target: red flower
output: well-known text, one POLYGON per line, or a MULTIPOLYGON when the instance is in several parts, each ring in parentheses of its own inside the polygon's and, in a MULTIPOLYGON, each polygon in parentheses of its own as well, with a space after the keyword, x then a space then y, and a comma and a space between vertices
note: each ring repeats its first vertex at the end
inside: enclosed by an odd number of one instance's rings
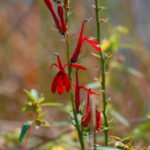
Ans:
POLYGON ((58 14, 60 18, 61 22, 62 23, 60 23, 58 18, 54 10, 53 4, 52 4, 51 0, 44 0, 45 3, 50 11, 52 15, 58 30, 60 31, 60 33, 64 34, 67 30, 67 29, 64 19, 64 14, 62 6, 58 5, 58 14))
MULTIPOLYGON (((88 127, 90 123, 91 115, 90 99, 90 95, 95 94, 96 95, 100 95, 95 93, 96 92, 91 91, 91 89, 88 89, 83 86, 80 87, 84 89, 84 90, 88 91, 87 104, 87 108, 86 113, 82 118, 82 124, 86 127, 88 127)), ((96 108, 96 130, 99 131, 101 124, 101 117, 100 113, 96 108)))
POLYGON ((67 27, 65 23, 64 17, 64 13, 63 8, 62 6, 58 5, 58 14, 60 18, 61 22, 62 29, 64 33, 67 31, 67 27))
POLYGON ((84 67, 79 65, 73 64, 65 64, 63 67, 61 61, 58 55, 55 56, 57 56, 58 64, 58 65, 54 63, 51 65, 50 69, 55 65, 59 70, 59 71, 56 75, 52 83, 51 89, 54 94, 56 91, 57 90, 59 94, 61 94, 66 91, 69 92, 71 87, 71 84, 69 79, 65 71, 65 67, 68 65, 72 66, 70 67, 80 68, 78 69, 88 70, 84 67))
POLYGON ((58 19, 56 14, 54 10, 53 4, 52 4, 51 0, 44 0, 45 3, 50 11, 52 15, 56 25, 59 31, 62 32, 62 28, 59 22, 59 19, 58 19))
POLYGON ((90 44, 97 50, 101 52, 101 49, 98 47, 96 46, 100 43, 99 42, 88 39, 90 38, 84 37, 83 36, 83 32, 85 23, 89 20, 86 19, 82 24, 81 31, 79 36, 79 40, 78 41, 77 46, 73 55, 71 59, 72 64, 73 63, 77 62, 79 54, 82 52, 82 49, 84 41, 86 41, 90 44))

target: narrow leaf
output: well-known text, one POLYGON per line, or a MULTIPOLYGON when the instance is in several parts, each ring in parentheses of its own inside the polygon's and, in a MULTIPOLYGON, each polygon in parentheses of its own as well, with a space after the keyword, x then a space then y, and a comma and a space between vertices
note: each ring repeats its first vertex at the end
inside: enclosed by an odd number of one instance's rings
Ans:
MULTIPOLYGON (((121 150, 118 148, 113 147, 109 147, 107 146, 108 147, 102 146, 96 146, 96 149, 99 150, 121 150)), ((90 148, 88 149, 94 150, 94 148, 90 148)))
POLYGON ((24 89, 24 92, 28 95, 29 99, 29 101, 36 101, 36 99, 28 90, 24 89))
POLYGON ((120 122, 126 126, 130 126, 130 124, 121 114, 116 111, 112 105, 109 105, 109 110, 112 116, 113 116, 120 122))
POLYGON ((43 103, 42 106, 62 106, 64 104, 58 103, 43 103))
POLYGON ((27 133, 32 124, 32 122, 30 121, 28 121, 24 123, 22 127, 21 132, 19 138, 20 143, 22 140, 23 140, 27 133))
POLYGON ((94 89, 102 87, 101 86, 99 82, 94 82, 87 84, 86 87, 89 88, 94 89))
POLYGON ((38 100, 38 92, 34 89, 32 89, 31 92, 30 92, 33 97, 37 100, 38 100))

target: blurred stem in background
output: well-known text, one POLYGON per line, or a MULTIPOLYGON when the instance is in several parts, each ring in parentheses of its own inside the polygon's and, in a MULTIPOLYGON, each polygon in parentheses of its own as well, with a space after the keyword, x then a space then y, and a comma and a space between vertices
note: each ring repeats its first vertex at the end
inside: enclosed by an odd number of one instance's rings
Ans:
MULTIPOLYGON (((72 83, 71 72, 71 68, 69 64, 68 66, 68 76, 70 80, 71 84, 70 96, 71 100, 72 107, 74 119, 75 121, 75 125, 78 135, 81 148, 81 150, 85 150, 84 145, 83 136, 81 131, 80 128, 79 122, 77 117, 77 113, 75 107, 74 98, 72 88, 72 83)), ((70 64, 70 60, 69 45, 69 35, 67 30, 65 37, 66 39, 66 53, 67 63, 70 64)), ((68 12, 66 12, 67 11, 69 10, 69 5, 68 7, 69 3, 69 0, 64 0, 65 8, 65 17, 67 26, 68 26, 68 12)))
MULTIPOLYGON (((101 64, 102 78, 101 85, 102 89, 103 105, 103 110, 104 124, 105 128, 104 132, 105 140, 105 145, 108 146, 108 120, 106 112, 107 103, 106 92, 106 76, 105 61, 105 56, 103 52, 100 52, 100 57, 101 55, 100 60, 101 64)), ((100 44, 101 40, 101 29, 100 14, 100 0, 95 0, 95 11, 96 17, 97 33, 97 40, 100 44)))

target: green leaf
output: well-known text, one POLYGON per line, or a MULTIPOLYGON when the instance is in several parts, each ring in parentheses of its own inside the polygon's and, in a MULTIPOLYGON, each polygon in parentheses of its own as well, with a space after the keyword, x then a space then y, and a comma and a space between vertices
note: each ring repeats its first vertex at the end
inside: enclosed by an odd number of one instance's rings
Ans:
POLYGON ((24 123, 22 127, 21 132, 19 138, 20 143, 22 140, 23 140, 27 133, 32 124, 32 122, 30 121, 28 121, 24 123))
POLYGON ((143 123, 138 126, 132 131, 131 136, 136 137, 142 137, 143 139, 143 137, 147 138, 149 136, 150 132, 149 128, 150 130, 150 121, 149 120, 143 123))
POLYGON ((143 76, 143 74, 137 70, 133 68, 125 66, 125 68, 127 72, 140 78, 144 77, 143 76))
POLYGON ((113 106, 109 104, 109 110, 112 116, 113 116, 119 121, 123 124, 128 127, 129 125, 130 127, 130 123, 119 113, 115 110, 113 106))
POLYGON ((24 91, 28 96, 29 97, 28 101, 37 101, 35 98, 28 90, 24 89, 24 91))
POLYGON ((110 136, 110 138, 116 141, 121 141, 121 138, 116 136, 110 136))
POLYGON ((30 92, 33 97, 37 100, 38 100, 38 92, 34 89, 33 88, 30 92))
POLYGON ((71 123, 71 121, 69 120, 66 120, 62 121, 56 122, 51 125, 55 126, 64 126, 72 124, 71 123))
MULTIPOLYGON (((118 148, 108 146, 107 147, 105 146, 96 146, 96 149, 99 150, 121 150, 118 148)), ((92 150, 95 148, 88 148, 92 150)))
POLYGON ((82 135, 87 136, 90 134, 90 126, 86 127, 84 127, 82 133, 82 135))
POLYGON ((64 104, 58 103, 43 103, 42 106, 62 106, 64 104))
POLYGON ((97 89, 95 88, 100 88, 101 86, 99 82, 93 82, 86 85, 87 88, 97 89))
MULTIPOLYGON (((72 124, 75 126, 76 126, 76 122, 75 121, 73 112, 72 111, 70 112, 71 120, 72 124)), ((82 116, 79 112, 77 115, 78 122, 80 126, 81 124, 81 122, 82 116)))

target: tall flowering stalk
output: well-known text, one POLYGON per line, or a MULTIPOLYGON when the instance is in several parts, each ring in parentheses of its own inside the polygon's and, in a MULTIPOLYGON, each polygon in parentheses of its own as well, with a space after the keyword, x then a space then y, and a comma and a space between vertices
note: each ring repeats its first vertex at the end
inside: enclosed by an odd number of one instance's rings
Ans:
MULTIPOLYGON (((56 26, 60 33, 65 36, 64 37, 66 42, 66 58, 67 62, 68 63, 63 66, 60 58, 56 53, 55 56, 57 56, 58 64, 54 63, 51 65, 50 69, 52 69, 54 65, 58 68, 58 72, 54 78, 51 88, 53 94, 57 91, 60 95, 61 94, 65 92, 69 92, 71 101, 73 114, 74 124, 77 131, 80 143, 81 149, 81 150, 85 150, 82 127, 90 127, 90 122, 92 115, 92 110, 90 104, 90 95, 94 94, 98 95, 97 94, 83 86, 79 84, 78 73, 78 69, 87 70, 85 67, 75 64, 74 63, 78 62, 78 59, 83 47, 84 41, 88 42, 94 49, 100 52, 101 52, 101 50, 99 46, 99 41, 94 41, 87 37, 84 37, 83 34, 85 23, 88 22, 88 18, 84 21, 83 21, 76 48, 72 56, 73 57, 70 57, 70 53, 69 40, 70 36, 68 30, 68 18, 69 4, 70 0, 64 0, 64 3, 61 2, 63 1, 59 1, 53 0, 57 3, 58 13, 59 18, 58 19, 57 15, 54 10, 51 0, 44 0, 44 1, 51 13, 54 19, 56 26), (81 88, 88 92, 87 95, 88 95, 87 100, 87 106, 86 115, 82 116, 82 120, 78 120, 78 116, 77 118, 78 113, 80 113, 80 90, 81 88), (72 68, 77 68, 76 74, 75 95, 76 96, 73 95, 72 80, 71 74, 72 72, 72 68), (68 72, 64 71, 66 66, 68 66, 68 72)), ((94 128, 98 131, 99 131, 101 123, 101 118, 100 113, 96 108, 95 112, 96 116, 93 117, 96 118, 96 125, 94 128)), ((82 115, 82 110, 81 109, 81 113, 82 115)))
MULTIPOLYGON (((104 53, 100 53, 100 57, 101 55, 100 60, 102 73, 102 77, 101 84, 102 89, 103 105, 103 110, 104 124, 105 128, 104 132, 105 138, 105 145, 108 146, 108 127, 109 123, 108 125, 108 120, 106 112, 107 105, 108 101, 107 103, 106 90, 106 76, 105 61, 105 57, 104 53)), ((96 18, 97 34, 97 40, 100 44, 101 40, 101 28, 100 13, 100 0, 95 0, 95 7, 96 5, 95 10, 96 18)))

